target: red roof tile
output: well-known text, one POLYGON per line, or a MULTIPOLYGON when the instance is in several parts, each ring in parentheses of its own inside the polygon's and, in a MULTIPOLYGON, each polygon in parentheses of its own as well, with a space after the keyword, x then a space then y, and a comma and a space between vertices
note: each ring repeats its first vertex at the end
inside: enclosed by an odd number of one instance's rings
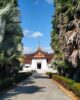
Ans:
POLYGON ((54 54, 52 53, 48 54, 50 53, 45 52, 40 49, 37 50, 37 51, 31 54, 25 54, 24 57, 24 63, 27 64, 31 64, 33 58, 34 59, 47 59, 48 65, 50 63, 53 58, 54 54))

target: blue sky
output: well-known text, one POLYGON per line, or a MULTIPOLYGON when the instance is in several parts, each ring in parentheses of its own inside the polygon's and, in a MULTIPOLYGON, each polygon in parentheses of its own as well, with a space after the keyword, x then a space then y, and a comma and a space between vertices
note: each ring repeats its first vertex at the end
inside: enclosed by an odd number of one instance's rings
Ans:
POLYGON ((40 44, 42 49, 44 49, 44 51, 52 52, 50 45, 50 43, 51 39, 50 34, 52 27, 51 23, 53 12, 54 14, 53 1, 54 0, 19 0, 19 5, 21 13, 21 25, 23 29, 24 37, 22 41, 24 45, 24 48, 23 52, 25 53, 29 53, 34 51, 38 48, 39 44, 39 40, 40 40, 40 44))

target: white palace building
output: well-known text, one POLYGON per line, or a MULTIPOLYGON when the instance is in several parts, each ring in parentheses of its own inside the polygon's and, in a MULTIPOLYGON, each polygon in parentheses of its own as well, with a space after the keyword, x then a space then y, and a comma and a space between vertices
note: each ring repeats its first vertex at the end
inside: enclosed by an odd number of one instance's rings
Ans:
POLYGON ((27 72, 26 71, 34 70, 38 72, 43 73, 48 72, 53 70, 51 67, 51 62, 53 58, 54 53, 53 55, 53 53, 48 53, 41 50, 41 48, 38 48, 36 52, 29 54, 25 54, 24 57, 24 64, 23 71, 27 72))

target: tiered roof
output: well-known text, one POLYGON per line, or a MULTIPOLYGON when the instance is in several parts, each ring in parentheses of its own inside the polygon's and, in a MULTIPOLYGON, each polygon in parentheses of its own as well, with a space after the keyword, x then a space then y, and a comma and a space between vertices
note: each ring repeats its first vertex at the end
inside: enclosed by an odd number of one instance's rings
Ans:
POLYGON ((27 64, 31 64, 33 58, 34 59, 47 59, 48 65, 50 63, 53 58, 54 53, 53 55, 53 53, 48 53, 41 50, 41 48, 38 48, 36 52, 29 54, 25 54, 24 57, 24 63, 27 64))

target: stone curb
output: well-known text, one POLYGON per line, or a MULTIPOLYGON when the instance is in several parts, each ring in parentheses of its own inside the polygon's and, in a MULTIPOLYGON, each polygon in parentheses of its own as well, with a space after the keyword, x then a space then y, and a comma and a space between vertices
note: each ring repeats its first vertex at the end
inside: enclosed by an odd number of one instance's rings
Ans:
POLYGON ((53 80, 56 85, 64 92, 70 97, 71 97, 71 100, 80 100, 80 98, 79 98, 71 91, 65 88, 60 84, 56 81, 54 80, 53 80))

